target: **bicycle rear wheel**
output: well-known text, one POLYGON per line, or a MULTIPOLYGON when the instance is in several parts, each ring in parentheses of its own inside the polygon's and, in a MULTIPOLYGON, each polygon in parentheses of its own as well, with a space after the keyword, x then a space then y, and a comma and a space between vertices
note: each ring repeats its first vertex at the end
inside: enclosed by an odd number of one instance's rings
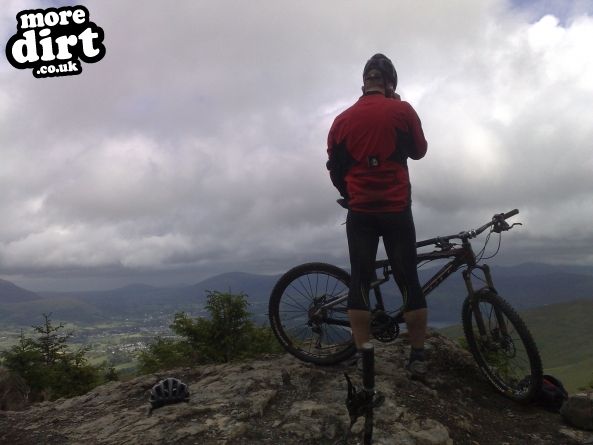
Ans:
POLYGON ((490 289, 485 289, 476 293, 473 298, 468 296, 464 302, 462 312, 462 319, 464 331, 470 350, 482 372, 495 388, 504 395, 514 400, 522 402, 530 402, 542 387, 542 367, 540 355, 533 339, 529 331, 522 320, 512 307, 501 297, 490 289), (478 320, 483 320, 483 331, 478 320))
POLYGON ((347 314, 347 299, 350 277, 346 271, 330 264, 320 263, 307 263, 291 269, 281 277, 273 289, 269 302, 269 319, 273 332, 285 350, 301 360, 320 365, 330 365, 338 363, 352 356, 356 351, 347 314))

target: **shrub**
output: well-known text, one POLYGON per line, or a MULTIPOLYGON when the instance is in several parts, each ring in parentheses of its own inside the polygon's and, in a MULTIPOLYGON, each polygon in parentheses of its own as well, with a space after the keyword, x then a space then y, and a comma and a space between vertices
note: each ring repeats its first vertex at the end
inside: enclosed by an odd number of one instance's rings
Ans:
POLYGON ((246 295, 208 291, 206 307, 210 318, 193 318, 182 312, 176 314, 170 327, 178 338, 172 339, 156 338, 147 349, 139 354, 140 372, 153 372, 161 369, 210 363, 224 363, 236 360, 254 357, 260 354, 280 352, 280 348, 268 326, 256 326, 250 319, 251 315, 247 309, 248 304, 246 295))
POLYGON ((195 352, 189 343, 182 341, 168 338, 156 337, 148 346, 147 350, 141 351, 138 355, 138 359, 139 363, 138 370, 141 374, 151 373, 159 370, 180 367, 189 366, 194 363, 194 358, 195 352))
POLYGON ((67 343, 73 332, 61 333, 64 325, 60 323, 57 327, 53 325, 49 315, 43 314, 44 324, 32 327, 38 335, 36 338, 26 337, 22 332, 18 343, 8 350, 1 353, 2 364, 10 373, 19 377, 27 385, 27 397, 30 402, 67 397, 83 394, 99 384, 101 380, 99 369, 88 364, 86 357, 89 348, 81 348, 74 352, 70 351, 67 343))

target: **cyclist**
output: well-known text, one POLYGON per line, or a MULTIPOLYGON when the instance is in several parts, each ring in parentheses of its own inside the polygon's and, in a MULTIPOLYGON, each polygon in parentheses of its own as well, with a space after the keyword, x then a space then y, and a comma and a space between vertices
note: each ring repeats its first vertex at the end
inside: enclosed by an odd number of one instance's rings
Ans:
POLYGON ((328 168, 332 182, 343 198, 337 201, 348 210, 346 227, 351 269, 351 283, 348 298, 348 313, 356 346, 359 351, 370 336, 369 291, 371 282, 375 275, 374 265, 379 241, 381 237, 396 280, 404 298, 405 316, 411 347, 410 359, 407 366, 414 378, 426 375, 424 347, 427 319, 426 302, 418 280, 416 261, 416 238, 411 206, 411 189, 406 158, 421 159, 427 151, 427 144, 418 115, 409 103, 402 101, 395 91, 397 86, 397 73, 390 59, 382 54, 375 54, 367 62, 363 70, 362 96, 350 107, 336 117, 328 135, 328 168))

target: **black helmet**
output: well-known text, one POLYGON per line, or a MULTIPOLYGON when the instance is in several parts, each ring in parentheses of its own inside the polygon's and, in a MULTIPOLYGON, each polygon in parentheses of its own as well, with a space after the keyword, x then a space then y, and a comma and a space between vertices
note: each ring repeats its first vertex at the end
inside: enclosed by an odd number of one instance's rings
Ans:
POLYGON ((189 402, 189 391, 187 385, 175 378, 166 378, 153 386, 150 395, 151 410, 161 407, 168 404, 183 402, 189 402))
POLYGON ((363 70, 363 81, 366 76, 367 72, 373 69, 378 69, 383 75, 385 82, 393 83, 394 87, 394 91, 397 86, 398 76, 393 64, 389 58, 383 54, 378 53, 374 55, 367 61, 363 70))
POLYGON ((552 412, 558 412, 562 406, 562 405, 568 398, 568 393, 560 380, 550 375, 543 375, 542 387, 541 387, 539 392, 535 398, 536 403, 543 407, 545 409, 552 412))

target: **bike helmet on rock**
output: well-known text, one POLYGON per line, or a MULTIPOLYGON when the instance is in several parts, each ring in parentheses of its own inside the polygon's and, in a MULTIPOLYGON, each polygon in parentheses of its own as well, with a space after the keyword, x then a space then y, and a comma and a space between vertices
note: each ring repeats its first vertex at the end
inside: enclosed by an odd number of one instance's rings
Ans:
POLYGON ((395 91, 398 79, 397 74, 393 64, 389 58, 383 54, 379 53, 374 55, 367 61, 363 70, 363 81, 368 72, 372 69, 376 69, 381 72, 386 83, 393 83, 395 91))
POLYGON ((166 378, 153 386, 150 395, 151 410, 170 404, 182 402, 188 402, 190 394, 187 385, 175 378, 166 378))
POLYGON ((542 387, 541 388, 535 399, 536 403, 545 409, 552 412, 558 412, 561 408, 563 404, 568 398, 568 393, 560 380, 550 375, 543 375, 542 387))

